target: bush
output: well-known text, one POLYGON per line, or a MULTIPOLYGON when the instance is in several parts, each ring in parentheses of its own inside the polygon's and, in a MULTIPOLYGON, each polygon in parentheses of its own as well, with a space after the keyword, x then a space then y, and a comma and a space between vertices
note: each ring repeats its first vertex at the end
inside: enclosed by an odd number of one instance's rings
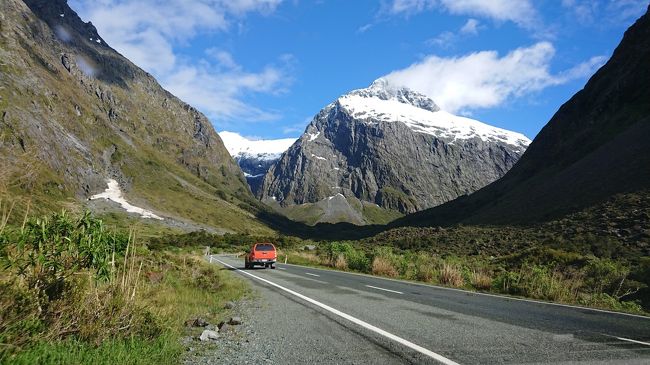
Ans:
POLYGON ((134 246, 130 241, 128 235, 111 233, 104 229, 102 222, 93 218, 87 213, 75 220, 64 212, 45 218, 29 220, 22 229, 0 232, 2 247, 0 254, 4 270, 0 284, 0 305, 2 312, 0 323, 0 342, 7 345, 0 348, 0 359, 9 352, 14 352, 38 339, 61 340, 71 337, 97 345, 108 339, 136 336, 146 339, 153 339, 163 331, 151 312, 135 303, 136 290, 142 264, 137 264, 134 246))
POLYGON ((367 273, 369 265, 369 259, 361 249, 357 249, 351 244, 347 242, 332 242, 325 246, 325 254, 330 266, 339 268, 338 264, 344 269, 350 269, 367 273), (345 261, 345 265, 343 265, 343 260, 345 261))
POLYGON ((607 293, 610 295, 616 295, 616 291, 622 286, 629 273, 629 269, 619 263, 606 259, 601 259, 595 258, 590 260, 583 270, 585 278, 584 284, 587 291, 594 294, 607 293))
POLYGON ((581 304, 586 305, 593 307, 598 307, 602 308, 635 313, 643 313, 643 310, 639 302, 635 301, 621 301, 616 298, 605 293, 600 293, 598 294, 592 295, 582 299, 578 302, 581 304))

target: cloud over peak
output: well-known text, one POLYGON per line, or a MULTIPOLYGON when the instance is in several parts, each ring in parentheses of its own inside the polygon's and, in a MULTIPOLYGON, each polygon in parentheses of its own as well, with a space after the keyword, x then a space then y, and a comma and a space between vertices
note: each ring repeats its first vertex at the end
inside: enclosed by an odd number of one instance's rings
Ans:
POLYGON ((588 76, 604 63, 604 57, 595 57, 568 70, 554 75, 550 70, 550 64, 555 52, 554 46, 549 42, 539 42, 528 47, 518 48, 501 57, 496 51, 481 51, 458 57, 440 57, 432 55, 403 69, 392 72, 385 77, 393 83, 401 86, 405 86, 426 94, 444 109, 451 112, 466 112, 470 110, 500 106, 511 98, 521 97, 548 87, 562 84, 577 78, 588 76))
POLYGON ((78 11, 83 18, 90 19, 108 43, 140 67, 153 74, 164 87, 185 101, 199 108, 212 119, 273 120, 279 117, 276 112, 262 110, 246 103, 242 97, 248 93, 275 93, 286 89, 291 79, 286 74, 290 63, 283 59, 277 64, 269 64, 256 71, 248 71, 236 62, 231 54, 223 50, 205 49, 206 58, 189 59, 177 51, 200 34, 228 31, 232 24, 252 12, 267 14, 275 10, 282 0, 150 0, 70 0, 71 6, 78 11))

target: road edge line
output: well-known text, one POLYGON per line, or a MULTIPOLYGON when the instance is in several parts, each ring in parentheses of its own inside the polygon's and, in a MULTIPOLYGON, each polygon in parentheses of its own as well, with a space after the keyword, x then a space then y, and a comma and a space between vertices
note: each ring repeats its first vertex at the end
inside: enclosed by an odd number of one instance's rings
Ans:
MULTIPOLYGON (((392 340, 420 353, 429 357, 446 365, 459 365, 459 364, 443 356, 407 340, 384 330, 359 319, 313 299, 304 295, 263 278, 237 268, 222 261, 217 258, 213 259, 225 266, 247 275, 284 291, 304 300, 325 310, 360 326, 375 333, 392 340)), ((210 254, 210 261, 214 257, 210 254)))
POLYGON ((282 264, 284 265, 330 272, 354 275, 408 284, 439 289, 459 292, 468 294, 472 294, 504 299, 540 304, 591 311, 639 318, 650 320, 650 316, 639 315, 630 313, 611 311, 607 310, 560 303, 548 302, 531 299, 507 296, 498 294, 486 293, 434 285, 424 283, 390 278, 360 273, 329 269, 293 264, 282 264))

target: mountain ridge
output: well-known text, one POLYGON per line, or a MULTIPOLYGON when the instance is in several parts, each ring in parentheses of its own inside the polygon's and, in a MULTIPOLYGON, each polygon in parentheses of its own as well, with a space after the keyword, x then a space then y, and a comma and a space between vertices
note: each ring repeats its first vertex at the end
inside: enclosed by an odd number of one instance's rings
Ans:
MULTIPOLYGON (((255 211, 259 206, 249 191, 241 171, 229 154, 211 124, 203 114, 162 88, 153 77, 133 64, 106 44, 91 23, 84 23, 64 0, 6 0, 0 5, 3 15, 0 19, 0 52, 2 56, 0 88, 0 147, 4 163, 25 165, 34 170, 30 174, 32 182, 12 187, 15 196, 31 197, 40 203, 33 206, 59 208, 63 205, 74 210, 97 207, 86 201, 89 197, 105 190, 108 178, 116 180, 130 202, 173 220, 232 230, 244 230, 239 222, 250 222, 250 229, 268 232, 269 228, 255 219, 249 210, 255 211)), ((108 205, 109 210, 125 214, 113 205, 108 205)))
MULTIPOLYGON (((354 90, 340 97, 325 107, 315 116, 302 135, 267 173, 258 197, 280 210, 314 210, 305 221, 310 223, 348 221, 358 224, 384 223, 397 217, 395 213, 409 213, 440 204, 476 190, 503 175, 514 163, 525 149, 529 140, 521 134, 500 129, 480 122, 443 112, 430 98, 406 88, 396 87, 383 79, 379 79, 367 88, 354 90), (336 196, 345 196, 347 204, 339 204, 334 208, 342 213, 335 218, 324 207, 336 196), (383 216, 380 220, 366 219, 368 215, 383 216)), ((290 217, 301 220, 300 216, 289 213, 290 217)))
POLYGON ((444 225, 460 223, 477 224, 527 224, 555 219, 605 201, 614 195, 647 189, 650 185, 650 150, 647 142, 650 137, 650 93, 647 88, 650 78, 650 16, 647 11, 625 33, 620 43, 607 63, 592 76, 583 88, 561 107, 536 137, 520 161, 501 179, 469 196, 397 221, 394 226, 423 225, 444 225))

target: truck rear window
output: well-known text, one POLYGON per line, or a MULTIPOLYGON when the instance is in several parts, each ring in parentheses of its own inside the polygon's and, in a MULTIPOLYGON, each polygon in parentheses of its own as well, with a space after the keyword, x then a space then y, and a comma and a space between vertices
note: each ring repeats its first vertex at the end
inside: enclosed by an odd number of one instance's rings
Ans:
POLYGON ((273 245, 269 244, 258 244, 257 246, 256 244, 255 250, 260 251, 274 251, 274 249, 273 245))

